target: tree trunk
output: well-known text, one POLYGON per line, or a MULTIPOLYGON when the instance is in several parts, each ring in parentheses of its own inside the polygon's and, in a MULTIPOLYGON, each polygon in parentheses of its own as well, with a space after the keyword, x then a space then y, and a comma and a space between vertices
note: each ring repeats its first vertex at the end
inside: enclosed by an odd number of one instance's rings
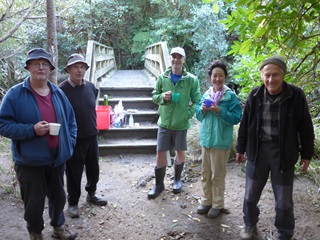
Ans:
POLYGON ((51 72, 50 78, 50 82, 57 84, 57 79, 58 59, 57 36, 56 29, 56 20, 55 1, 53 0, 46 0, 47 14, 47 42, 48 50, 52 53, 53 59, 53 64, 55 65, 56 69, 51 72))

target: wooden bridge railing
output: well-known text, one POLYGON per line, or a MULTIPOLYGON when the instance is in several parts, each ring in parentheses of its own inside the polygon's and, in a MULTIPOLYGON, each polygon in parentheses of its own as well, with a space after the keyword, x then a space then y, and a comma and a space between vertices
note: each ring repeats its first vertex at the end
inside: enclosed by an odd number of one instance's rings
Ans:
MULTIPOLYGON (((105 75, 110 71, 117 68, 115 56, 113 48, 99 43, 91 40, 89 40, 87 44, 86 61, 90 67, 86 73, 84 79, 88 80, 98 86, 99 79, 105 75)), ((145 62, 144 67, 149 71, 156 77, 163 73, 170 65, 169 53, 166 42, 159 42, 146 47, 145 56, 145 62)))
POLYGON ((99 43, 91 40, 89 40, 87 44, 86 61, 89 65, 90 67, 86 73, 84 79, 88 80, 92 82, 93 82, 96 86, 99 79, 113 69, 116 69, 116 62, 113 48, 99 43))
POLYGON ((144 63, 145 68, 151 72, 155 77, 157 77, 165 71, 170 65, 169 53, 166 42, 159 42, 154 44, 147 47, 145 53, 145 65, 144 63))

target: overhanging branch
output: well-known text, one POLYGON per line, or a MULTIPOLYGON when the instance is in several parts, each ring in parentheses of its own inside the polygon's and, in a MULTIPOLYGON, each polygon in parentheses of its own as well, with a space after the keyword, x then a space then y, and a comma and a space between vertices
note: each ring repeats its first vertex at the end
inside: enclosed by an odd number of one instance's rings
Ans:
POLYGON ((32 11, 35 6, 38 2, 40 0, 34 0, 31 5, 27 11, 23 16, 17 23, 4 37, 0 38, 0 43, 4 42, 5 41, 11 36, 13 35, 13 34, 20 26, 26 19, 28 16, 32 11))

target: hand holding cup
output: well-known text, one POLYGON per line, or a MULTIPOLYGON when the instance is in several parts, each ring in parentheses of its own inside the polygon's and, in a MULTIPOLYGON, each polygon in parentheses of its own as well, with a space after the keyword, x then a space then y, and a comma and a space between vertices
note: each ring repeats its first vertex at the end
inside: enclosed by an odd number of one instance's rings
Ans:
POLYGON ((55 136, 59 135, 59 131, 61 126, 61 124, 57 123, 49 123, 49 134, 55 136))
POLYGON ((176 92, 172 92, 171 94, 171 98, 172 102, 178 102, 179 100, 180 93, 176 92))
POLYGON ((204 101, 206 108, 210 108, 212 105, 213 101, 210 99, 205 99, 204 101))

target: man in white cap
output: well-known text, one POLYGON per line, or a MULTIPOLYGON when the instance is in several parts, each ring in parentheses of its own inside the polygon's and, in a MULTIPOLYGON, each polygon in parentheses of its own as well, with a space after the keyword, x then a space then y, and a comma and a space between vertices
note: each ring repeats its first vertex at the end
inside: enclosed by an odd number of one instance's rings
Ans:
POLYGON ((75 239, 78 235, 70 233, 64 224, 65 220, 63 211, 66 200, 66 196, 63 184, 63 180, 65 165, 66 161, 71 157, 76 140, 77 127, 74 113, 71 105, 63 92, 48 80, 51 72, 55 68, 52 62, 52 57, 50 53, 41 48, 35 48, 28 52, 25 68, 29 71, 30 75, 22 82, 12 87, 4 96, 0 110, 0 134, 12 140, 12 157, 15 164, 14 167, 19 184, 21 197, 24 203, 24 218, 27 223, 27 227, 29 234, 30 240, 43 240, 42 231, 44 227, 43 215, 46 197, 48 197, 48 210, 50 219, 50 223, 53 227, 52 237, 60 239, 75 239), (61 125, 58 136, 49 135, 49 123, 60 123, 61 125))
POLYGON ((99 178, 99 159, 98 142, 97 138, 98 132, 96 124, 96 101, 98 94, 98 89, 90 82, 83 79, 86 71, 89 67, 82 55, 76 53, 69 56, 66 67, 63 69, 70 75, 68 79, 60 84, 59 86, 64 92, 68 98, 74 110, 78 128, 76 146, 72 157, 67 161, 66 168, 68 211, 70 218, 78 218, 80 213, 79 212, 78 204, 81 193, 81 183, 82 175, 85 165, 86 176, 87 182, 85 188, 88 194, 87 193, 86 202, 101 206, 107 205, 107 201, 100 196, 96 194, 97 185, 99 178))
POLYGON ((255 234, 260 212, 258 204, 262 192, 270 174, 271 174, 271 182, 275 198, 275 226, 278 232, 277 239, 288 240, 293 237, 295 223, 293 201, 292 197, 294 176, 294 169, 300 155, 301 159, 300 163, 303 173, 307 170, 311 159, 314 153, 314 133, 312 120, 308 108, 306 97, 301 89, 285 82, 284 79, 287 72, 287 67, 282 57, 278 56, 274 56, 262 62, 260 68, 260 74, 264 84, 252 90, 247 99, 238 134, 236 161, 240 163, 244 162, 244 152, 247 156, 246 173, 246 183, 243 210, 245 227, 240 234, 241 239, 251 239, 255 234))
POLYGON ((180 193, 182 189, 181 175, 186 157, 185 152, 187 149, 187 131, 191 126, 190 120, 195 113, 196 108, 201 99, 201 95, 200 91, 199 82, 196 76, 186 71, 186 69, 183 65, 185 61, 186 57, 184 49, 180 47, 176 47, 171 50, 170 57, 171 65, 158 79, 155 87, 152 93, 153 102, 159 105, 158 113, 159 113, 158 127, 157 147, 155 173, 155 186, 149 191, 148 196, 149 199, 155 199, 165 188, 164 183, 164 179, 166 171, 167 159, 167 150, 176 149, 176 157, 174 165, 174 174, 173 193, 180 193))

